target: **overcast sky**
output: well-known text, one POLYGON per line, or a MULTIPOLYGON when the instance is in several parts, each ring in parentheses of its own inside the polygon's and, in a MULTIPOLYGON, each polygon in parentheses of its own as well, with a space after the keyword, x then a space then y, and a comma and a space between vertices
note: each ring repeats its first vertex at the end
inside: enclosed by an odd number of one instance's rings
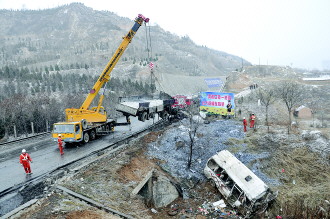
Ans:
POLYGON ((0 9, 38 9, 51 8, 72 2, 80 2, 96 10, 106 10, 111 11, 121 16, 133 19, 140 13, 150 18, 150 25, 157 24, 164 29, 180 36, 188 36, 197 44, 239 56, 254 64, 263 64, 288 66, 312 69, 330 69, 330 0, 201 0, 147 0, 141 1, 133 0, 117 1, 111 0, 82 0, 78 1, 64 0, 0 0, 0 9))

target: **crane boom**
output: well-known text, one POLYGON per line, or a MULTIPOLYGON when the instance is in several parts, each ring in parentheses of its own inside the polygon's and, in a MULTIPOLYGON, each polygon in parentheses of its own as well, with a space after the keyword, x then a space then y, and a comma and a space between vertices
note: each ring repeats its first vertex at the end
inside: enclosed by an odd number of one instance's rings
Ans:
POLYGON ((123 37, 123 41, 122 42, 112 57, 94 85, 84 102, 81 106, 80 108, 81 110, 88 109, 90 105, 99 91, 104 85, 104 84, 110 80, 110 76, 111 72, 119 60, 125 50, 128 46, 135 34, 143 23, 143 22, 147 22, 150 20, 149 19, 140 14, 135 20, 135 24, 134 25, 125 37, 123 37))
POLYGON ((100 97, 97 107, 90 108, 91 104, 99 92, 101 88, 105 86, 110 79, 111 73, 113 69, 126 49, 136 33, 141 25, 145 22, 145 23, 149 22, 149 18, 144 17, 143 15, 139 14, 137 18, 135 19, 135 23, 126 36, 124 36, 121 43, 108 63, 96 82, 83 103, 79 109, 75 109, 71 108, 66 110, 66 122, 81 121, 79 120, 84 119, 88 122, 104 122, 108 119, 106 113, 103 109, 102 104, 104 96, 104 92, 100 97))

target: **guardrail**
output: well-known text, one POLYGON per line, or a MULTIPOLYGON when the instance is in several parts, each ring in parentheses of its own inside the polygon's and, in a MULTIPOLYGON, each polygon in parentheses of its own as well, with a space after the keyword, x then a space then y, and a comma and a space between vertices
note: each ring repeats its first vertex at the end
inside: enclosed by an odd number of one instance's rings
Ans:
POLYGON ((160 125, 166 123, 162 120, 161 120, 153 124, 152 124, 152 125, 127 135, 106 146, 102 148, 89 153, 77 159, 73 160, 54 169, 40 175, 27 180, 24 182, 15 185, 4 190, 0 192, 0 198, 8 194, 17 190, 23 186, 32 182, 37 181, 48 175, 50 175, 55 172, 73 164, 76 162, 83 160, 101 152, 112 147, 112 149, 116 149, 118 147, 122 144, 127 142, 130 139, 135 138, 147 131, 152 129, 160 125))
POLYGON ((15 143, 27 140, 33 138, 43 136, 48 134, 52 132, 42 132, 44 133, 39 133, 34 135, 22 138, 9 141, 0 143, 0 146, 3 145, 14 143, 15 143))

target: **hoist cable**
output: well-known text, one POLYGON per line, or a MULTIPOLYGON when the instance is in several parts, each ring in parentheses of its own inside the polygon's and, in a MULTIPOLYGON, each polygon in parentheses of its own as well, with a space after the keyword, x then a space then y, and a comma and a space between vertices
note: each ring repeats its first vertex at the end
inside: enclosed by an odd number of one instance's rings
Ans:
MULTIPOLYGON (((150 24, 148 27, 149 27, 148 29, 146 25, 145 23, 146 29, 146 36, 147 44, 148 58, 149 64, 151 61, 149 60, 152 60, 152 50, 151 41, 151 37, 150 24), (150 51, 149 49, 150 47, 150 51)), ((159 85, 163 92, 164 90, 164 89, 160 82, 156 76, 153 71, 153 69, 150 69, 151 73, 151 76, 153 76, 155 80, 156 81, 157 81, 159 85)))
POLYGON ((151 60, 153 58, 152 51, 151 39, 150 30, 150 24, 148 30, 149 28, 149 40, 150 48, 151 60))
POLYGON ((148 55, 148 63, 150 60, 150 56, 149 51, 150 53, 149 48, 149 43, 148 34, 147 27, 146 23, 144 23, 146 28, 145 27, 146 33, 146 47, 148 55))

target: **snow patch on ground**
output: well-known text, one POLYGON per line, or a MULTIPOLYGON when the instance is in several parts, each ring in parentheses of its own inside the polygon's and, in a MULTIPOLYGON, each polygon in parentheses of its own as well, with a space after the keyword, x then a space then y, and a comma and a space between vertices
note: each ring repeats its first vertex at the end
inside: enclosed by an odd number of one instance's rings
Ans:
POLYGON ((181 123, 181 125, 168 129, 157 142, 150 143, 148 146, 147 155, 151 157, 159 159, 166 162, 160 162, 160 166, 174 176, 178 178, 193 180, 193 181, 206 180, 203 171, 208 159, 219 151, 235 147, 240 149, 234 154, 239 160, 252 169, 251 170, 266 183, 276 184, 280 183, 277 180, 271 179, 261 172, 260 167, 259 159, 267 158, 271 154, 264 152, 265 153, 256 154, 246 153, 247 145, 243 143, 240 143, 236 145, 225 145, 229 138, 242 139, 245 137, 241 123, 239 121, 231 120, 220 120, 212 122, 209 124, 200 124, 196 136, 193 148, 192 163, 190 170, 187 167, 189 152, 189 145, 190 141, 188 132, 189 128, 189 120, 185 119, 181 123), (248 165, 252 163, 254 165, 248 165))
POLYGON ((303 130, 301 136, 306 142, 306 145, 313 151, 318 152, 322 155, 326 157, 330 154, 330 144, 329 140, 325 137, 324 137, 320 131, 315 130, 309 131, 311 130, 303 130))

